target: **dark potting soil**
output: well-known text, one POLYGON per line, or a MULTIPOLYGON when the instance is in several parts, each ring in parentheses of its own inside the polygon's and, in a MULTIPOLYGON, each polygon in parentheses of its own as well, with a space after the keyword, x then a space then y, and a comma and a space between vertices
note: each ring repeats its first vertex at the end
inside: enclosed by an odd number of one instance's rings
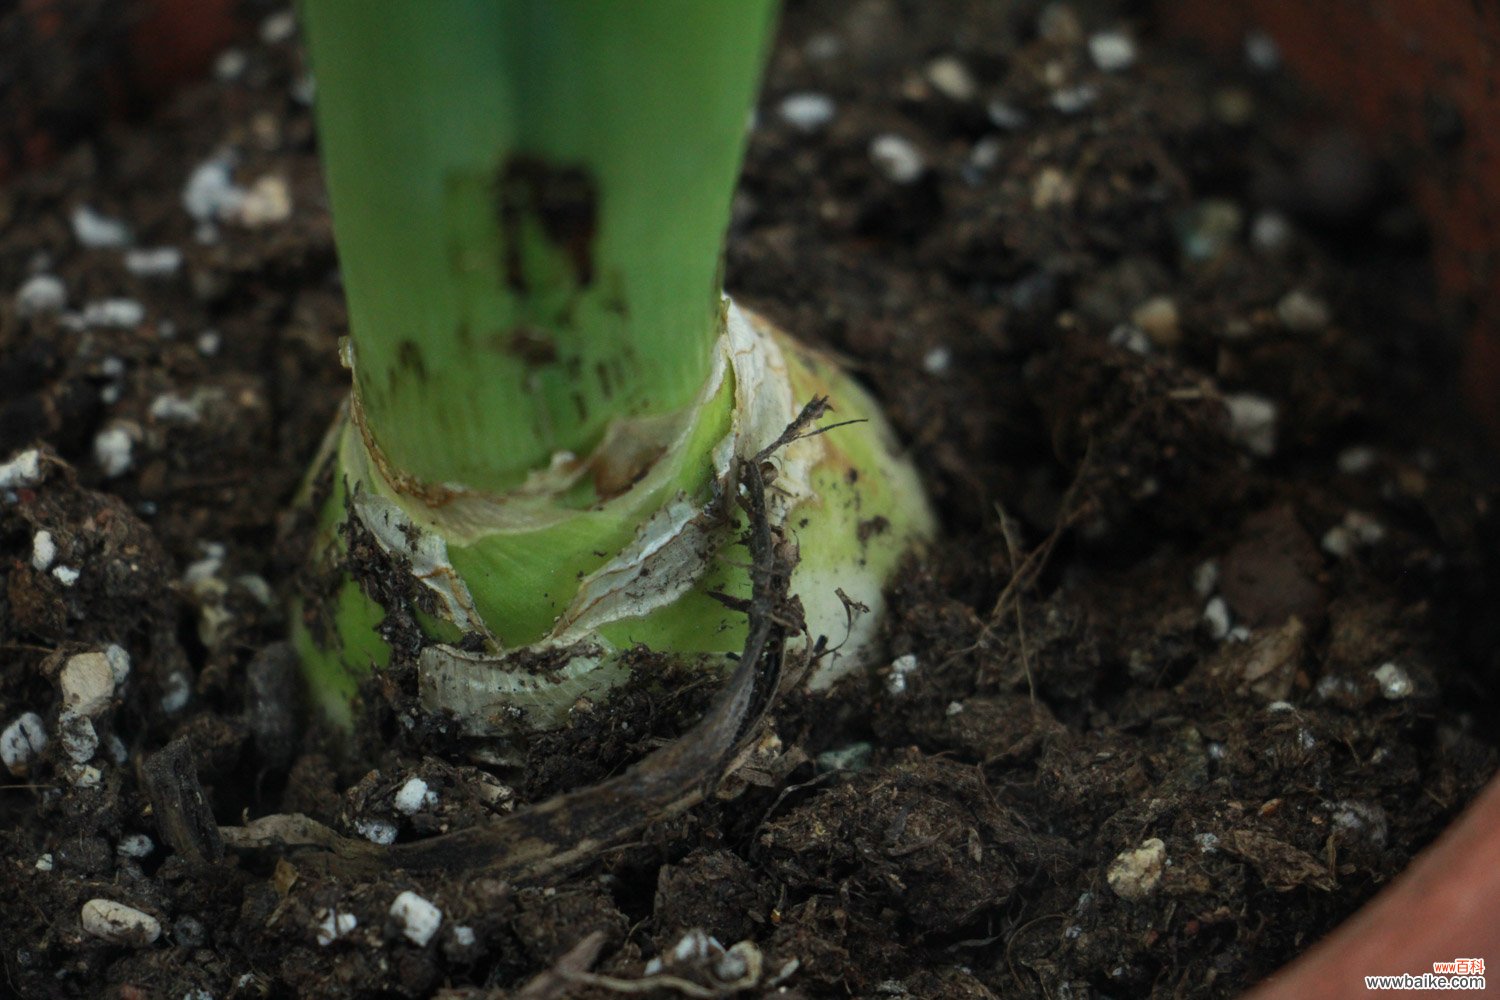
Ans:
POLYGON ((864 1, 790 4, 772 61, 729 237, 728 286, 742 301, 844 358, 885 400, 942 513, 945 536, 894 585, 889 665, 828 695, 786 697, 747 762, 708 799, 547 885, 508 884, 468 872, 333 878, 295 856, 219 855, 212 824, 301 811, 349 835, 417 841, 610 776, 693 725, 712 688, 638 683, 532 747, 524 769, 503 768, 419 710, 400 671, 366 685, 366 731, 351 741, 308 718, 283 640, 304 537, 294 497, 344 384, 335 349, 346 323, 307 102, 311 88, 285 13, 144 121, 105 126, 0 191, 0 459, 0 610, 0 718, 9 770, 0 785, 0 993, 31 997, 602 997, 656 983, 655 996, 911 997, 1233 995, 1286 962, 1370 898, 1458 813, 1494 769, 1497 583, 1495 479, 1454 395, 1455 324, 1434 305, 1421 227, 1391 167, 1308 107, 1260 44, 1246 64, 1205 61, 1110 6, 864 1), (89 727, 61 713, 88 671, 120 681, 89 727), (390 908, 406 889, 438 908, 442 924, 421 947, 390 908), (82 912, 99 897, 135 908, 113 932, 82 912))

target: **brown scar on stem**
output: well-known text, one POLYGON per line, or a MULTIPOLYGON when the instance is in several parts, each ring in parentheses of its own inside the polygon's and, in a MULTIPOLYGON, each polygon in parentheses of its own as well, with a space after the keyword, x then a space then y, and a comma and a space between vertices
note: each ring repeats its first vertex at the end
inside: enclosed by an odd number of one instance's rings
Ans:
POLYGON ((534 218, 548 241, 560 249, 568 259, 577 285, 586 288, 594 282, 593 244, 598 228, 598 189, 592 174, 583 167, 553 165, 535 156, 519 155, 508 159, 498 173, 496 180, 496 213, 505 243, 504 278, 507 286, 521 295, 530 290, 523 257, 523 231, 526 218, 534 218))
POLYGON ((408 370, 413 376, 422 381, 426 381, 428 376, 427 370, 418 344, 413 340, 408 338, 401 341, 398 347, 397 354, 398 367, 408 370))
POLYGON ((534 368, 556 363, 559 357, 555 340, 545 329, 527 324, 514 326, 507 334, 496 334, 493 341, 497 348, 520 359, 528 367, 534 368))

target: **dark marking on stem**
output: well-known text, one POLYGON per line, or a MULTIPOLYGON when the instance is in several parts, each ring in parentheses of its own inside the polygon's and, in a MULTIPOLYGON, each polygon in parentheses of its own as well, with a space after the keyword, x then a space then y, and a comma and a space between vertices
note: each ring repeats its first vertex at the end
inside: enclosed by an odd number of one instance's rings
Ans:
POLYGON ((555 341, 547 331, 538 327, 523 324, 512 328, 508 335, 496 334, 497 347, 502 350, 520 359, 529 368, 541 367, 557 363, 558 353, 555 341))
POLYGON ((876 517, 859 521, 857 525, 856 534, 861 545, 865 545, 873 537, 886 533, 890 527, 890 522, 886 517, 878 515, 876 517))
POLYGON ((496 210, 505 243, 504 278, 507 286, 517 293, 526 293, 530 286, 525 270, 523 247, 524 222, 528 216, 536 221, 548 241, 558 247, 568 258, 578 287, 588 287, 594 280, 593 244, 598 227, 598 189, 592 174, 583 167, 553 165, 539 158, 525 155, 508 158, 497 177, 496 210))
POLYGON ((621 278, 617 272, 611 272, 608 289, 603 296, 601 304, 604 310, 624 320, 629 319, 630 311, 625 296, 621 278))
POLYGON ((607 399, 612 399, 614 390, 613 382, 608 365, 605 362, 601 361, 595 364, 596 374, 598 378, 603 396, 607 399))
POLYGON ((397 365, 399 369, 404 369, 420 381, 426 382, 428 375, 419 345, 413 339, 403 339, 398 346, 397 357, 397 365))

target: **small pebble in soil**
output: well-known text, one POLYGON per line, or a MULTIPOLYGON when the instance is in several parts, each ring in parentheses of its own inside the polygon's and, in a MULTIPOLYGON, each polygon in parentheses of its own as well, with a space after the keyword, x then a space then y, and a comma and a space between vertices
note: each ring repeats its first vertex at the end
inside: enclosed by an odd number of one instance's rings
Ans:
POLYGON ((1215 259, 1237 238, 1243 225, 1243 212, 1235 202, 1225 199, 1205 199, 1188 211, 1179 222, 1181 251, 1189 260, 1206 261, 1215 259))
POLYGON ((185 708, 191 696, 191 685, 187 676, 182 671, 174 671, 162 683, 163 692, 159 701, 159 705, 162 711, 170 715, 175 714, 185 708))
POLYGON ((177 247, 164 246, 129 250, 124 254, 124 265, 128 273, 141 278, 155 278, 168 277, 176 273, 180 269, 183 259, 181 251, 177 247))
POLYGON ((431 791, 423 779, 415 776, 407 780, 396 793, 393 802, 394 807, 400 812, 406 815, 413 815, 425 808, 430 808, 436 805, 438 800, 435 792, 431 791))
POLYGON ((98 788, 102 781, 102 772, 96 766, 72 762, 64 765, 62 769, 64 775, 74 787, 82 789, 98 788))
POLYGON ((131 906, 108 899, 96 898, 84 903, 80 913, 80 922, 85 933, 110 943, 128 947, 146 947, 156 942, 161 932, 161 925, 155 917, 131 906))
POLYGON ((336 940, 352 932, 357 926, 357 919, 352 913, 341 913, 332 909, 324 909, 317 914, 316 940, 319 945, 326 947, 336 940))
POLYGON ((33 568, 39 572, 44 572, 51 566, 56 556, 57 551, 54 539, 50 531, 43 529, 34 534, 32 542, 32 552, 30 561, 33 568))
POLYGON ((949 55, 936 58, 927 65, 925 75, 932 87, 944 96, 953 101, 962 103, 972 101, 978 93, 978 86, 966 65, 954 56, 949 55))
POLYGON ((1257 251, 1272 257, 1285 251, 1291 243, 1293 232, 1291 224, 1285 216, 1278 212, 1267 210, 1257 214, 1252 222, 1249 237, 1250 245, 1257 251))
POLYGON ((104 477, 110 479, 120 476, 130 469, 132 462, 133 439, 131 434, 122 426, 115 424, 96 434, 93 447, 95 459, 104 477))
POLYGON ((1096 66, 1102 71, 1110 73, 1124 71, 1135 64, 1137 57, 1137 50, 1134 40, 1127 34, 1121 31, 1107 31, 1096 33, 1089 38, 1088 45, 1090 56, 1096 66))
POLYGON ((901 695, 907 691, 908 683, 907 678, 919 668, 919 662, 915 654, 908 653, 897 657, 891 662, 886 682, 887 692, 892 695, 901 695))
POLYGON ((317 88, 315 75, 308 73, 298 78, 291 86, 290 93, 294 101, 304 106, 310 107, 315 101, 317 88))
POLYGON ((1098 99, 1098 90, 1092 84, 1079 84, 1072 86, 1059 88, 1053 91, 1050 99, 1053 107, 1059 112, 1066 115, 1076 115, 1090 107, 1098 99))
POLYGON ((56 736, 63 751, 72 761, 80 765, 85 764, 93 758, 98 749, 99 741, 96 731, 90 718, 76 712, 66 710, 60 713, 56 725, 56 736))
POLYGON ((391 904, 389 914, 402 928, 403 935, 418 947, 425 947, 440 928, 443 920, 442 911, 432 903, 414 892, 408 890, 399 894, 391 904))
POLYGON ((186 423, 196 423, 201 419, 203 398, 196 394, 188 399, 174 393, 164 393, 153 399, 148 412, 152 420, 171 421, 178 421, 186 423))
POLYGON ((199 549, 204 555, 188 565, 182 575, 182 583, 191 590, 200 588, 203 584, 217 576, 223 567, 227 551, 223 543, 208 541, 199 541, 199 549))
POLYGON ((1281 66, 1281 54, 1278 44, 1269 34, 1260 29, 1253 29, 1245 33, 1244 42, 1244 53, 1246 62, 1251 68, 1264 73, 1274 72, 1281 66))
POLYGON ((54 859, 52 854, 48 853, 44 853, 38 857, 34 865, 35 870, 42 872, 49 872, 54 870, 54 859))
POLYGON ((814 92, 801 92, 788 95, 778 104, 778 113, 784 121, 803 132, 814 132, 831 122, 836 112, 836 107, 832 99, 823 94, 814 92))
POLYGON ((1110 333, 1107 339, 1109 344, 1119 347, 1141 356, 1146 356, 1152 353, 1152 344, 1150 338, 1137 326, 1127 323, 1117 325, 1110 333))
POLYGON ((15 457, 0 465, 0 489, 13 489, 35 485, 41 478, 39 450, 28 449, 15 455, 15 457))
POLYGON ((39 274, 31 277, 19 288, 15 298, 17 313, 22 317, 45 313, 56 313, 66 306, 66 290, 62 280, 50 274, 39 274))
POLYGON ((1379 685, 1383 697, 1392 701, 1404 700, 1414 692, 1415 685, 1406 669, 1394 661, 1387 661, 1371 673, 1379 685))
POLYGON ((1037 35, 1042 39, 1057 46, 1066 46, 1078 44, 1083 38, 1083 27, 1077 15, 1069 5, 1062 3, 1048 3, 1040 12, 1037 19, 1037 35))
POLYGON ((909 140, 891 133, 886 133, 876 137, 871 143, 869 149, 869 156, 881 173, 894 183, 904 185, 912 183, 919 179, 926 170, 926 163, 921 153, 909 140))
POLYGON ((940 346, 931 349, 924 355, 923 362, 924 371, 931 375, 940 375, 946 373, 951 366, 952 356, 950 349, 945 346, 940 346))
POLYGON ((233 215, 245 198, 245 191, 234 183, 232 177, 232 159, 226 154, 220 154, 196 166, 186 183, 182 193, 182 202, 187 212, 198 222, 210 222, 233 215))
POLYGON ((108 708, 115 692, 115 672, 103 652, 86 652, 70 656, 58 674, 58 684, 65 710, 90 718, 97 718, 108 708))
POLYGON ((354 824, 355 832, 373 843, 381 845, 388 845, 395 842, 398 832, 396 826, 388 821, 377 819, 360 819, 354 824))
POLYGON ((1230 419, 1229 431, 1231 439, 1255 456, 1268 457, 1274 454, 1276 449, 1278 408, 1275 402, 1262 396, 1247 393, 1225 395, 1224 400, 1230 419))
POLYGON ((234 578, 234 583, 243 588, 262 605, 269 608, 275 604, 275 595, 269 584, 264 578, 256 574, 240 574, 234 578))
POLYGON ((1194 591, 1198 596, 1206 598, 1212 594, 1217 589, 1220 573, 1218 562, 1214 560, 1206 560, 1194 569, 1192 584, 1194 591))
POLYGON ((0 761, 14 777, 25 777, 29 771, 31 761, 44 752, 49 742, 43 721, 36 712, 25 712, 9 723, 0 734, 0 761))
POLYGON ((137 327, 145 319, 145 310, 141 303, 133 299, 125 298, 110 298, 89 303, 85 305, 82 315, 82 322, 89 327, 105 327, 125 329, 137 327))
POLYGON ((1349 511, 1341 523, 1328 530, 1321 539, 1321 546, 1324 551, 1337 558, 1345 558, 1358 548, 1376 545, 1385 538, 1385 530, 1382 524, 1369 515, 1359 511, 1349 511))
POLYGON ((261 23, 259 34, 261 41, 268 46, 278 45, 291 39, 296 31, 297 24, 294 12, 290 8, 270 14, 261 23))
POLYGON ((860 771, 867 767, 873 753, 873 745, 863 740, 846 746, 825 751, 817 755, 814 763, 819 773, 834 771, 860 771))
POLYGON ((122 685, 129 676, 131 668, 131 661, 129 653, 120 645, 111 643, 104 649, 104 654, 111 669, 113 679, 116 686, 122 685))
POLYGON ((839 36, 831 32, 820 32, 810 36, 805 43, 804 52, 809 59, 815 61, 824 61, 838 57, 844 51, 844 43, 839 36))
POLYGON ((1206 832, 1195 835, 1194 840, 1202 853, 1211 854, 1216 852, 1219 841, 1218 836, 1211 832, 1206 832))
POLYGON ((1207 603, 1202 614, 1202 619, 1208 629, 1210 636, 1216 640, 1224 640, 1229 636, 1231 629, 1231 615, 1227 602, 1221 597, 1212 597, 1207 603))
POLYGON ((126 858, 142 859, 151 855, 155 849, 155 844, 149 836, 139 833, 124 836, 116 846, 116 853, 126 858))
POLYGON ((51 572, 52 576, 65 587, 71 587, 80 579, 81 573, 79 569, 73 567, 62 565, 54 566, 51 572))
POLYGON ((74 209, 71 218, 71 225, 75 237, 82 246, 91 249, 109 249, 127 247, 132 241, 131 229, 122 221, 99 213, 84 204, 74 209))
POLYGON ((1302 289, 1294 289, 1283 296, 1277 305, 1276 312, 1279 319, 1288 330, 1294 333, 1306 334, 1319 332, 1328 326, 1331 320, 1329 308, 1322 299, 1302 289))
POLYGON ((1015 131, 1024 127, 1028 120, 1024 112, 1012 105, 1004 101, 997 99, 989 102, 986 107, 986 113, 989 120, 995 127, 1005 131, 1015 131))
POLYGON ((1070 177, 1058 167, 1049 165, 1039 170, 1033 178, 1031 200, 1032 207, 1039 211, 1067 206, 1072 203, 1076 196, 1076 188, 1070 177))
POLYGON ((1126 901, 1134 902, 1146 899, 1155 893, 1161 882, 1167 856, 1164 842, 1158 838, 1146 839, 1138 848, 1123 851, 1110 863, 1107 873, 1108 884, 1117 896, 1126 901))
POLYGON ((129 760, 130 752, 118 735, 111 733, 104 739, 104 748, 111 762, 117 765, 123 765, 129 760))
POLYGON ((231 48, 223 51, 216 59, 213 70, 215 78, 223 82, 232 82, 239 79, 247 67, 248 59, 243 49, 231 48))
POLYGON ((977 184, 981 176, 997 165, 1005 147, 997 136, 985 136, 976 142, 970 152, 967 165, 971 172, 965 178, 971 183, 977 184))
POLYGON ((1352 446, 1341 451, 1336 458, 1336 466, 1341 473, 1348 475, 1358 475, 1368 471, 1374 467, 1378 456, 1374 448, 1367 446, 1352 446))
POLYGON ((1346 841, 1361 840, 1376 848, 1383 848, 1387 841, 1389 829, 1388 819, 1384 809, 1379 804, 1358 800, 1343 800, 1332 803, 1331 827, 1346 841))
POLYGON ((1143 331, 1158 348, 1171 349, 1181 342, 1180 318, 1175 300, 1171 296, 1159 295, 1148 299, 1133 310, 1131 317, 1132 323, 1143 331))
POLYGON ((1251 124, 1255 113, 1255 103, 1251 92, 1242 87, 1224 87, 1215 91, 1211 100, 1213 114, 1220 121, 1233 128, 1243 128, 1251 124))
POLYGON ((468 948, 473 946, 476 940, 476 936, 474 930, 470 927, 462 925, 452 927, 452 935, 454 944, 461 948, 468 948))
POLYGON ((198 352, 205 357, 213 357, 217 355, 221 347, 221 335, 215 330, 207 330, 200 334, 196 342, 198 352))
POLYGON ((1326 674, 1319 678, 1314 690, 1321 701, 1339 704, 1357 704, 1361 699, 1359 685, 1350 678, 1333 674, 1326 674))
POLYGON ((183 916, 174 921, 173 928, 173 936, 181 946, 192 948, 201 947, 206 939, 206 930, 199 920, 191 916, 183 916))
POLYGON ((290 189, 286 181, 280 176, 268 175, 258 179, 245 194, 238 207, 236 217, 240 224, 250 228, 256 228, 284 221, 290 217, 292 209, 290 189))

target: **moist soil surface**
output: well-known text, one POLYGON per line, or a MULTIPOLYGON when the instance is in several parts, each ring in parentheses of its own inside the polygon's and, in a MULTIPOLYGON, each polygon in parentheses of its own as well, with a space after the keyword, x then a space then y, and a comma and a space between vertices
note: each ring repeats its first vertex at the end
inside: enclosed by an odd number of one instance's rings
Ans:
POLYGON ((1454 402, 1455 320, 1433 303, 1422 228, 1392 166, 1311 109, 1255 39, 1245 60, 1210 60, 1158 35, 1136 7, 862 0, 789 5, 772 59, 729 238, 728 287, 740 300, 845 359, 886 403, 940 509, 944 536, 894 583, 886 665, 825 695, 784 694, 751 752, 700 806, 660 820, 541 885, 465 870, 337 876, 295 854, 225 852, 212 828, 274 813, 304 813, 349 836, 406 843, 471 827, 611 776, 687 731, 711 701, 712 684, 638 681, 531 747, 519 769, 422 712, 399 669, 365 685, 359 736, 332 733, 307 712, 285 636, 307 535, 294 497, 344 390, 336 346, 347 328, 309 109, 310 81, 286 13, 270 12, 204 81, 133 121, 93 126, 46 168, 14 174, 0 197, 0 458, 0 656, 0 716, 8 768, 0 779, 0 994, 119 998, 649 996, 911 997, 1233 995, 1284 964, 1368 900, 1461 810, 1495 768, 1495 696, 1496 494, 1481 442, 1454 402), (408 889, 442 913, 425 944, 418 919, 391 913, 408 889), (95 898, 135 908, 107 926, 95 898))

